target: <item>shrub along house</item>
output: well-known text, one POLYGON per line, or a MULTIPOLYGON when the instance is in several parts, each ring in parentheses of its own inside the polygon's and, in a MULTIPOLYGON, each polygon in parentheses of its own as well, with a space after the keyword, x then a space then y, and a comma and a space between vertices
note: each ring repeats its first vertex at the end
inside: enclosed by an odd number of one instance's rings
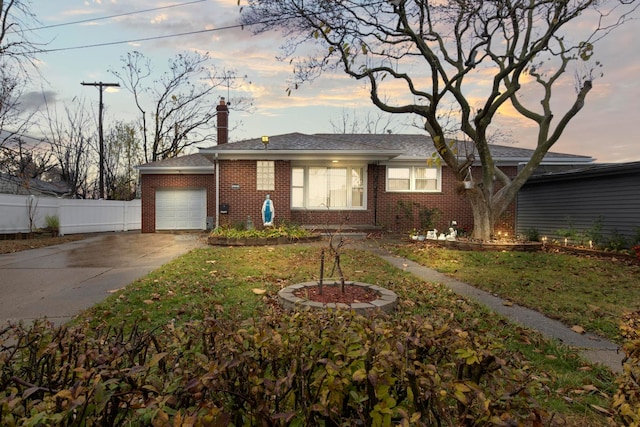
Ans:
MULTIPOLYGON (((270 194, 275 210, 275 224, 284 221, 317 228, 366 229, 382 228, 393 231, 404 231, 429 225, 443 230, 454 219, 460 227, 470 229, 472 225, 472 213, 460 183, 449 168, 427 161, 433 157, 434 148, 427 136, 410 134, 313 134, 294 133, 228 143, 227 127, 228 111, 223 99, 218 107, 218 138, 216 146, 201 149, 198 153, 138 166, 141 177, 142 211, 142 231, 204 229, 222 225, 251 222, 261 228, 261 208, 266 196, 270 194)), ((530 150, 504 146, 493 146, 494 159, 504 172, 514 176, 519 165, 530 157, 530 150)), ((591 163, 591 157, 550 153, 545 158, 545 165, 567 165, 591 163)), ((512 233, 515 228, 515 206, 504 215, 496 229, 512 233)), ((480 172, 472 167, 472 175, 480 172)))

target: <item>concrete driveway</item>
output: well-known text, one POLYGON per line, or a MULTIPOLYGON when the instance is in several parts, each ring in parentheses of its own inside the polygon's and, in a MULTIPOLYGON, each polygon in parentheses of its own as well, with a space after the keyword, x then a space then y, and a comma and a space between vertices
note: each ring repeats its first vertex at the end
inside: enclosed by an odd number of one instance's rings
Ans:
POLYGON ((0 255, 0 325, 10 321, 26 321, 45 316, 56 324, 63 323, 82 310, 106 298, 110 291, 124 287, 175 258, 197 247, 207 246, 199 234, 165 234, 161 233, 143 234, 136 232, 102 234, 78 241, 32 250, 0 255))

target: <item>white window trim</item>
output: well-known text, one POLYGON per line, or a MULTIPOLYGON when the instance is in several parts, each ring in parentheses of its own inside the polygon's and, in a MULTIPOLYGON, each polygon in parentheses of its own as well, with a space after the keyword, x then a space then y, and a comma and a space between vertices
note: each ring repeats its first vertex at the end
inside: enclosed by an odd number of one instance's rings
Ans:
MULTIPOLYGON (((293 178, 291 181, 291 198, 290 202, 292 210, 323 211, 321 210, 338 211, 367 211, 367 190, 368 186, 367 179, 368 171, 366 163, 337 163, 339 164, 321 162, 303 163, 296 162, 291 164, 291 175, 296 167, 304 169, 303 197, 305 206, 293 206, 293 178), (361 168, 363 172, 362 180, 363 198, 363 206, 334 207, 318 206, 308 207, 309 183, 309 177, 308 170, 313 167, 320 167, 340 169, 348 168, 350 170, 354 168, 361 168)), ((347 195, 349 201, 352 202, 352 195, 350 190, 347 195)))
POLYGON ((385 191, 389 193, 438 193, 442 192, 442 169, 440 166, 430 167, 423 164, 387 164, 385 171, 385 191), (417 168, 436 169, 436 178, 437 182, 436 189, 430 190, 415 190, 415 169, 417 168), (389 189, 389 168, 399 168, 403 169, 410 168, 410 188, 407 190, 393 190, 389 189))

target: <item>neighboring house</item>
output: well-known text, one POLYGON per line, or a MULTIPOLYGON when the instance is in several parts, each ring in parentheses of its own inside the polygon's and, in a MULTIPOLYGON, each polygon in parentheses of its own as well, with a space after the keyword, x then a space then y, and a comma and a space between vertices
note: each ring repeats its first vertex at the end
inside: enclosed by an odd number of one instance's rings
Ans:
POLYGON ((6 174, 0 173, 0 194, 29 195, 57 197, 59 198, 68 197, 71 193, 69 189, 64 183, 56 182, 48 182, 33 178, 27 179, 6 174))
POLYGON ((562 241, 563 237, 559 235, 559 230, 574 231, 585 244, 592 239, 594 234, 601 234, 603 241, 597 243, 617 245, 624 239, 626 244, 633 244, 640 236, 640 162, 615 164, 596 164, 565 171, 547 173, 530 178, 519 192, 517 204, 517 232, 523 234, 536 232, 541 236, 562 241))
MULTIPOLYGON (((141 177, 142 216, 142 232, 153 232, 157 230, 202 229, 250 221, 261 228, 261 208, 266 195, 270 195, 275 208, 275 221, 289 221, 300 225, 349 229, 367 229, 382 228, 394 231, 405 231, 421 226, 421 220, 436 208, 440 213, 435 226, 443 230, 455 219, 460 227, 470 229, 473 224, 472 212, 459 182, 450 169, 427 161, 433 158, 434 149, 429 137, 423 135, 377 134, 320 134, 310 135, 299 133, 270 136, 266 145, 260 138, 228 143, 226 106, 223 100, 218 107, 218 145, 200 149, 199 153, 138 166, 141 177)), ((518 165, 529 160, 532 150, 494 145, 492 152, 497 163, 506 174, 513 176, 517 171, 518 165)), ((590 164, 594 159, 584 156, 548 153, 544 161, 546 165, 590 164)), ((499 221, 498 228, 511 233, 515 228, 515 204, 499 221)), ((480 176, 479 167, 474 166, 471 175, 480 176)))

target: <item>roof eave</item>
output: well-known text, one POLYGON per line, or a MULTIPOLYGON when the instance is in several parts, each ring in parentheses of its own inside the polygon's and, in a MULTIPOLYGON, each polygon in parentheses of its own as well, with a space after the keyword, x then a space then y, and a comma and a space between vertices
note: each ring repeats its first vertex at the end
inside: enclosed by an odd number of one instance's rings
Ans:
POLYGON ((263 150, 201 150, 200 153, 212 157, 216 156, 220 160, 342 160, 365 161, 388 160, 400 155, 401 151, 382 150, 378 151, 344 150, 331 151, 327 150, 273 150, 265 149, 263 150))
POLYGON ((136 166, 135 168, 142 174, 213 174, 215 171, 215 166, 197 166, 183 167, 151 166, 147 167, 143 166, 136 166))
MULTIPOLYGON (((546 158, 542 160, 541 165, 567 165, 586 164, 590 164, 594 162, 594 158, 590 157, 559 157, 555 158, 546 158)), ((520 163, 526 163, 530 159, 520 159, 520 163)))

